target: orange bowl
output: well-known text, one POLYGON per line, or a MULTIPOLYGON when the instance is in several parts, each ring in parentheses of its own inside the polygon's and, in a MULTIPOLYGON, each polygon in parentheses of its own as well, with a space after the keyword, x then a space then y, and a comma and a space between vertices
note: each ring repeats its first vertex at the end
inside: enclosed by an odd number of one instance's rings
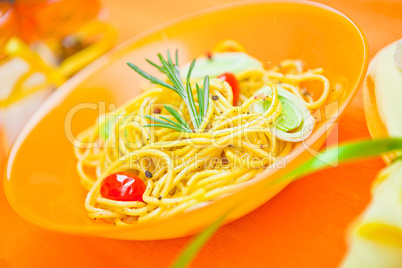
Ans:
POLYGON ((134 38, 96 61, 62 86, 32 117, 16 140, 9 155, 4 183, 7 199, 15 210, 25 219, 42 227, 62 232, 132 240, 164 239, 189 235, 200 231, 230 209, 225 222, 234 220, 252 211, 282 190, 289 182, 282 182, 267 188, 261 186, 279 178, 311 157, 324 144, 328 133, 355 93, 367 69, 367 43, 359 28, 347 17, 334 9, 312 2, 261 2, 238 3, 207 10, 161 26, 134 38), (341 85, 343 89, 321 112, 318 124, 312 136, 288 155, 286 168, 269 168, 254 179, 244 184, 233 194, 223 196, 215 201, 170 218, 124 227, 95 223, 87 217, 84 207, 85 192, 75 169, 76 162, 72 142, 80 131, 94 123, 97 117, 110 104, 120 105, 139 93, 142 79, 126 66, 126 62, 133 62, 152 73, 152 69, 145 63, 144 58, 155 59, 156 53, 178 48, 181 56, 181 64, 202 54, 223 39, 235 39, 242 43, 249 53, 263 62, 277 63, 283 59, 296 58, 302 59, 310 67, 323 67, 332 85, 341 85))

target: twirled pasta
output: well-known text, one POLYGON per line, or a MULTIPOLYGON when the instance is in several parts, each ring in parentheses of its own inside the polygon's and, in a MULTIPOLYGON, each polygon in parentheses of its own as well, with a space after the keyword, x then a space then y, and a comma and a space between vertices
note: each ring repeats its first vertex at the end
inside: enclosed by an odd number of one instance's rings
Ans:
MULTIPOLYGON (((121 107, 115 112, 99 118, 99 122, 81 133, 75 146, 75 153, 78 159, 77 168, 82 184, 88 191, 85 203, 89 218, 104 220, 119 225, 123 225, 154 220, 161 217, 168 217, 211 201, 241 186, 243 182, 249 181, 266 168, 280 161, 285 161, 285 157, 294 147, 294 143, 278 139, 275 134, 275 126, 282 110, 282 106, 278 94, 278 85, 299 97, 310 110, 316 109, 323 105, 330 92, 328 79, 322 75, 322 69, 303 71, 299 60, 286 60, 280 66, 267 71, 263 69, 250 69, 236 74, 240 87, 239 106, 233 106, 233 93, 229 84, 218 78, 211 78, 209 89, 209 106, 200 126, 191 133, 176 131, 172 129, 152 127, 143 127, 150 122, 146 115, 152 116, 156 113, 172 120, 175 119, 160 104, 168 104, 179 112, 184 119, 189 122, 190 116, 182 99, 168 89, 154 85, 121 107), (105 198, 100 193, 100 186, 103 178, 113 172, 128 171, 138 175, 147 185, 142 201, 117 201, 105 198), (323 82, 323 92, 319 100, 305 99, 299 82, 306 80, 318 80, 323 82), (260 100, 262 96, 252 96, 261 86, 269 86, 273 93, 262 97, 271 104, 263 113, 250 112, 250 107, 260 100), (103 137, 99 125, 105 122, 113 122, 107 137, 103 137), (87 146, 90 142, 97 146, 87 146), (146 177, 146 172, 153 175, 146 177)), ((196 90, 192 91, 197 104, 196 90)))

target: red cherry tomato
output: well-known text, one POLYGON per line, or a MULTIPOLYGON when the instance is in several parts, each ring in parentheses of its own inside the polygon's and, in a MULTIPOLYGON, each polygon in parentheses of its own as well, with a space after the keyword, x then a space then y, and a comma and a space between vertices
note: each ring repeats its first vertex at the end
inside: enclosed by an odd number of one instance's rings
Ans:
POLYGON ((217 77, 225 81, 231 86, 233 94, 233 105, 236 106, 238 105, 239 96, 240 92, 239 84, 235 76, 231 73, 225 73, 217 77))
POLYGON ((102 197, 113 200, 120 201, 137 201, 144 202, 142 198, 145 191, 146 187, 144 183, 137 175, 127 172, 118 172, 109 175, 103 179, 100 190, 102 197))

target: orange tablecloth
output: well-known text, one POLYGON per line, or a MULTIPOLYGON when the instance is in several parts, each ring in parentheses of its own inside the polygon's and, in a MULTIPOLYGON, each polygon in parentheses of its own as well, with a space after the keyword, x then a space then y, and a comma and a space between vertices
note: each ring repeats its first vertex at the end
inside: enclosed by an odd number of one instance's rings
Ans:
MULTIPOLYGON (((370 185, 377 173, 384 165, 380 158, 353 163, 317 173, 294 183, 270 201, 257 210, 241 219, 222 227, 193 262, 193 267, 336 267, 346 251, 345 232, 349 224, 364 208, 368 202, 370 185)), ((190 240, 188 237, 163 241, 133 242, 87 237, 80 237, 54 233, 39 228, 23 220, 9 206, 2 191, 0 193, 0 267, 167 267, 190 240)), ((192 0, 156 1, 104 0, 105 4, 109 9, 112 21, 120 31, 120 42, 147 29, 174 18, 223 3, 232 2, 231 0, 214 0, 200 1, 192 0)), ((377 0, 341 0, 337 1, 323 0, 322 3, 329 5, 347 14, 362 28, 369 42, 371 56, 388 43, 402 37, 402 2, 398 0, 381 1, 377 0)), ((361 89, 339 123, 339 141, 346 141, 369 137, 364 117, 362 92, 361 89)))

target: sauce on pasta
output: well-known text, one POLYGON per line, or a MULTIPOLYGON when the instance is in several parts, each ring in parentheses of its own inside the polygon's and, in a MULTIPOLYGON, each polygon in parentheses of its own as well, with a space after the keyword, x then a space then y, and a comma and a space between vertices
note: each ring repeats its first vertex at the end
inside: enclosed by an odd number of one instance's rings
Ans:
POLYGON ((98 122, 81 133, 75 146, 75 153, 78 159, 77 170, 83 186, 89 191, 84 204, 89 217, 118 225, 134 224, 171 216, 212 201, 231 192, 289 154, 296 144, 309 136, 315 127, 311 112, 321 107, 326 101, 330 92, 328 79, 323 75, 323 69, 304 70, 301 60, 285 60, 271 70, 265 70, 262 63, 242 51, 236 51, 233 41, 225 52, 225 42, 218 45, 219 51, 196 60, 195 65, 189 64, 180 69, 181 79, 187 81, 182 84, 191 96, 173 92, 172 87, 183 82, 169 80, 169 69, 159 67, 163 73, 162 78, 168 85, 152 84, 141 94, 111 113, 98 117, 98 122), (124 171, 142 180, 145 186, 141 199, 108 198, 104 193, 105 179, 124 171), (301 84, 311 80, 322 82, 322 95, 314 99, 301 84), (82 144, 96 141, 100 145, 95 148, 87 148, 82 144), (195 120, 191 118, 191 108, 201 117, 195 120))

